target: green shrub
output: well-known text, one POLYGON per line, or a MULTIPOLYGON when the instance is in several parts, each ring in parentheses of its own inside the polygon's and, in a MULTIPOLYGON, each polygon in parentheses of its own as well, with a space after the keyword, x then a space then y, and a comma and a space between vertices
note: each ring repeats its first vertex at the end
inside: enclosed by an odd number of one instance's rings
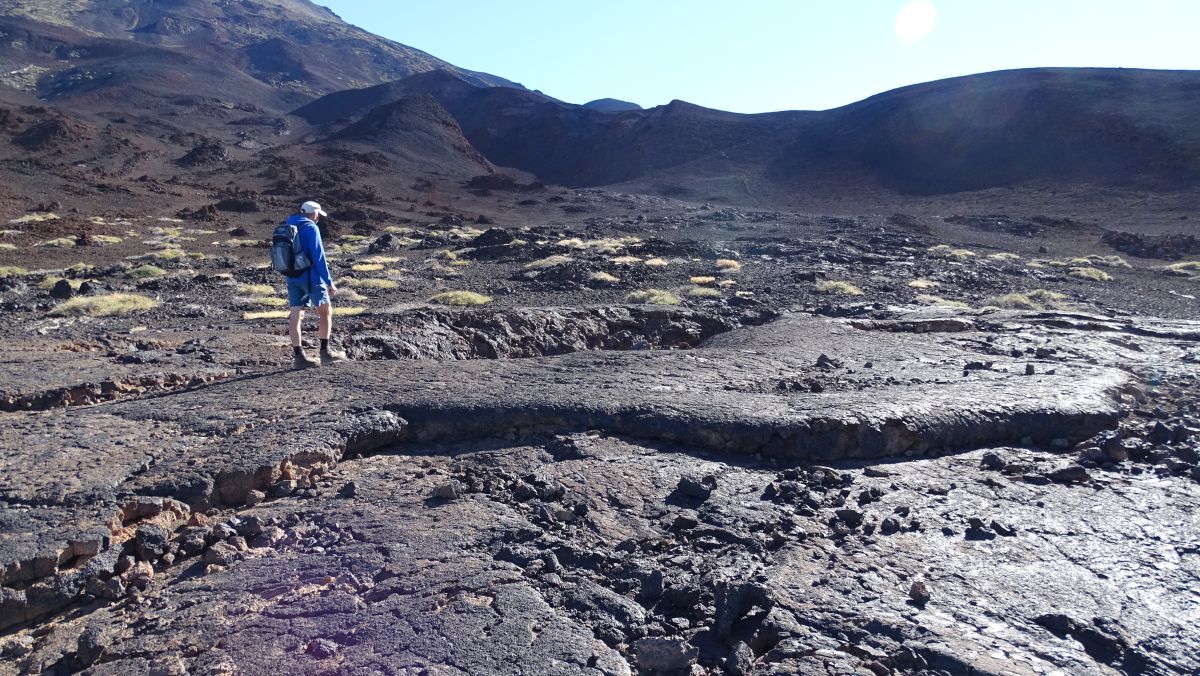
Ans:
POLYGON ((130 278, 137 279, 149 279, 161 277, 165 275, 166 271, 161 268, 151 265, 144 265, 131 269, 126 273, 130 278))

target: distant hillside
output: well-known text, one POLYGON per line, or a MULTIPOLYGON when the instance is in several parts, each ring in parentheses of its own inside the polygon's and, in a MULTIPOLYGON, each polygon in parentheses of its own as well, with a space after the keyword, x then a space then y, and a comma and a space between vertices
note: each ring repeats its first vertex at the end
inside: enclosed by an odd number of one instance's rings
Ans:
POLYGON ((785 187, 831 179, 919 194, 947 193, 1039 181, 1104 183, 1164 187, 1200 183, 1200 126, 1193 123, 1200 106, 1200 72, 1105 69, 1030 69, 969 76, 902 88, 836 110, 745 115, 707 109, 679 101, 646 110, 608 112, 567 104, 525 90, 477 87, 449 72, 431 73, 368 89, 331 94, 294 112, 314 124, 351 120, 395 96, 424 93, 434 96, 457 119, 468 139, 495 164, 531 171, 544 180, 576 186, 617 184, 660 176, 677 183, 732 175, 785 187))
POLYGON ((602 112, 620 112, 634 110, 643 110, 642 106, 635 103, 628 102, 610 98, 602 98, 583 104, 583 107, 602 112))

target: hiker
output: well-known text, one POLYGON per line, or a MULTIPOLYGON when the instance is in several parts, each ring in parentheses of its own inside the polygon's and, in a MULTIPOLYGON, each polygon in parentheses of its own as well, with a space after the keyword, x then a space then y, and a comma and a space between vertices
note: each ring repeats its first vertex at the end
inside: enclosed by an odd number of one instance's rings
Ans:
POLYGON ((303 350, 301 327, 305 308, 315 307, 319 318, 318 337, 320 341, 319 363, 323 365, 346 360, 346 354, 330 349, 329 342, 332 329, 332 307, 330 299, 338 291, 330 276, 318 223, 319 219, 328 216, 316 201, 308 201, 300 206, 300 212, 291 216, 274 233, 272 251, 272 265, 287 277, 288 304, 290 308, 289 321, 289 332, 293 348, 294 368, 301 369, 318 366, 318 362, 308 357, 303 350))

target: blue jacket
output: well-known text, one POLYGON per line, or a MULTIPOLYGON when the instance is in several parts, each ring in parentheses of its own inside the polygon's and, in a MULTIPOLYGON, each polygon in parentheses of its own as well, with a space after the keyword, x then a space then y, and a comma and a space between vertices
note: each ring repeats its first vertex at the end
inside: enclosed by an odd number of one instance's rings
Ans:
POLYGON ((302 249, 312 263, 307 272, 309 286, 315 286, 322 283, 328 288, 333 286, 320 233, 319 227, 310 219, 300 214, 292 215, 287 221, 288 224, 297 227, 299 241, 302 249))

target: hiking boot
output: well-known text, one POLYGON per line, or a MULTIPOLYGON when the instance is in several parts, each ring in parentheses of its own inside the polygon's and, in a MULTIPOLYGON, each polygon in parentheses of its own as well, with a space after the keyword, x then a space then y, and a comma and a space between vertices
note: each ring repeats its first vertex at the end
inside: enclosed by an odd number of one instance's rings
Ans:
POLYGON ((345 353, 330 349, 320 351, 320 360, 322 365, 327 365, 339 362, 347 361, 348 357, 345 353))
POLYGON ((301 352, 294 355, 293 369, 297 370, 317 367, 320 365, 317 361, 310 359, 305 353, 301 352))

